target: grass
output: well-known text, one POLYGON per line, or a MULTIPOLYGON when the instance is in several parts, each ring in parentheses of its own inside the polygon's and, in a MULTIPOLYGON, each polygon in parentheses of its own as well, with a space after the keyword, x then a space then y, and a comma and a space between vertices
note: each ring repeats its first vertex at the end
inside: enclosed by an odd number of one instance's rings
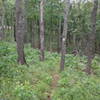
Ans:
POLYGON ((90 76, 86 75, 86 73, 82 71, 85 67, 87 61, 85 56, 79 57, 81 56, 74 56, 70 54, 67 54, 66 56, 65 69, 66 70, 61 73, 59 73, 60 55, 56 53, 45 52, 45 60, 44 62, 40 62, 39 59, 39 50, 37 49, 33 49, 29 46, 31 45, 25 45, 25 50, 26 60, 29 65, 29 67, 28 67, 25 65, 18 65, 16 61, 17 57, 16 49, 16 45, 11 43, 3 42, 1 42, 0 45, 0 99, 3 100, 48 100, 48 98, 51 98, 53 100, 100 100, 100 73, 99 75, 100 69, 100 59, 97 55, 96 57, 93 61, 93 65, 92 66, 95 73, 95 74, 90 76))

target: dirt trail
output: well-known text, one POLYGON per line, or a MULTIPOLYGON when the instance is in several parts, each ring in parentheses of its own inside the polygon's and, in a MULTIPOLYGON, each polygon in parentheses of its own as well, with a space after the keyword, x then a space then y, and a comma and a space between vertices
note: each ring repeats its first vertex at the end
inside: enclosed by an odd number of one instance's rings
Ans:
POLYGON ((57 87, 58 81, 60 78, 58 73, 54 73, 52 76, 53 81, 52 79, 51 89, 51 93, 48 95, 48 99, 46 100, 53 100, 51 99, 52 91, 57 87))

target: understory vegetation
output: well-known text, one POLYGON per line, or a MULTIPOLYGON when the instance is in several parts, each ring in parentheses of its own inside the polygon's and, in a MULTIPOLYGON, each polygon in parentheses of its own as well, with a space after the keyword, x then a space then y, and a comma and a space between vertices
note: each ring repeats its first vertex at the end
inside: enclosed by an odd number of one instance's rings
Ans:
POLYGON ((85 56, 78 56, 80 55, 75 56, 71 54, 67 54, 66 56, 65 65, 65 69, 63 72, 59 72, 60 55, 57 53, 45 52, 45 60, 44 62, 40 62, 39 57, 39 50, 37 49, 32 49, 29 45, 25 45, 25 50, 26 60, 28 65, 20 65, 16 62, 17 56, 16 48, 16 44, 12 43, 4 42, 0 42, 0 100, 50 100, 47 98, 51 98, 51 100, 100 100, 100 57, 97 55, 93 61, 92 64, 92 69, 93 71, 91 75, 87 75, 84 71, 84 70, 86 66, 87 60, 85 56))

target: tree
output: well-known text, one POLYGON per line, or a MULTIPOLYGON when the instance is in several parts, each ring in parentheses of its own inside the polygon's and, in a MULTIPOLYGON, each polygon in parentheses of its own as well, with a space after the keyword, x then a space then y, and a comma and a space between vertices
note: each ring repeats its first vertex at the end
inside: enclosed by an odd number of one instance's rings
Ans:
POLYGON ((91 13, 91 31, 88 35, 88 39, 87 48, 87 53, 88 63, 86 71, 88 74, 91 74, 91 69, 92 59, 94 58, 95 54, 95 46, 96 32, 96 20, 98 5, 98 0, 94 0, 94 5, 93 9, 91 13))
POLYGON ((44 0, 41 0, 40 3, 40 60, 43 61, 44 59, 44 0))
POLYGON ((65 60, 66 48, 66 43, 67 33, 68 29, 67 31, 68 27, 67 29, 68 24, 67 26, 68 22, 67 24, 68 20, 68 15, 70 2, 69 0, 64 0, 64 6, 65 4, 64 9, 64 24, 62 36, 62 41, 61 54, 61 58, 60 67, 60 71, 63 71, 64 69, 65 60))
MULTIPOLYGON (((85 0, 80 0, 76 1, 74 0, 70 5, 70 11, 68 15, 68 28, 67 41, 67 49, 68 47, 67 53, 70 53, 74 50, 72 49, 76 49, 80 51, 79 53, 84 54, 84 52, 86 49, 86 44, 88 40, 87 35, 89 31, 90 33, 90 12, 93 5, 93 2, 89 0, 83 1, 85 0)), ((51 50, 49 51, 54 52, 56 51, 61 52, 61 41, 63 30, 63 23, 64 19, 63 16, 63 12, 64 0, 46 0, 45 7, 45 14, 44 19, 45 17, 45 49, 47 50, 51 50)), ((24 38, 24 43, 30 43, 32 44, 34 48, 39 48, 40 50, 40 12, 39 14, 40 8, 40 0, 24 0, 25 2, 25 16, 27 20, 26 21, 26 26, 25 30, 27 30, 27 31, 24 38), (34 25, 32 26, 33 21, 34 21, 34 25), (32 32, 33 31, 35 32, 32 32)), ((4 16, 5 14, 4 21, 4 26, 5 26, 3 35, 6 41, 10 40, 10 41, 12 40, 10 35, 12 35, 15 31, 16 30, 10 30, 8 26, 12 27, 13 26, 15 27, 14 21, 14 17, 15 9, 14 11, 15 6, 14 4, 15 0, 1 0, 5 2, 3 4, 4 12, 4 16), (12 31, 12 34, 11 33, 12 31)), ((97 51, 95 52, 100 54, 100 36, 99 31, 100 27, 99 18, 99 11, 100 13, 99 9, 98 12, 96 26, 96 47, 95 50, 97 51)), ((15 29, 14 27, 13 29, 15 29)), ((1 30, 0 32, 2 32, 1 30)))
POLYGON ((3 2, 4 1, 0 0, 0 40, 3 40, 4 36, 3 27, 4 16, 4 12, 2 11, 4 11, 3 6, 3 2))
POLYGON ((24 52, 24 41, 23 43, 24 38, 23 40, 24 36, 25 24, 24 11, 24 1, 22 0, 16 0, 15 7, 16 5, 16 39, 17 45, 18 59, 18 63, 21 64, 26 64, 26 62, 24 52))
POLYGON ((35 48, 35 42, 34 38, 35 40, 34 35, 34 21, 32 21, 32 31, 31 40, 31 44, 32 48, 35 48))

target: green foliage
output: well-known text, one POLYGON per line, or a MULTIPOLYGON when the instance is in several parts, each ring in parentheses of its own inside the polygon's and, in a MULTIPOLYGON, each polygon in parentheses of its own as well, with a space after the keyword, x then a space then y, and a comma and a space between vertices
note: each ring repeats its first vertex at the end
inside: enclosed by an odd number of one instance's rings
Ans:
POLYGON ((61 74, 61 78, 58 82, 58 88, 54 91, 53 96, 53 100, 62 100, 63 97, 63 100, 92 100, 96 99, 94 100, 99 100, 100 96, 99 93, 100 95, 99 90, 100 92, 100 81, 99 77, 97 78, 94 76, 88 76, 83 72, 79 73, 81 72, 75 72, 71 69, 72 72, 67 71, 62 73, 61 74))
POLYGON ((79 70, 85 69, 85 64, 87 63, 86 58, 85 56, 80 57, 79 55, 75 56, 70 54, 67 54, 66 57, 65 64, 66 68, 70 67, 69 68, 81 69, 79 70))
POLYGON ((4 99, 8 99, 13 100, 13 97, 16 100, 34 100, 38 100, 38 98, 42 99, 47 97, 47 93, 50 89, 50 87, 52 80, 51 72, 48 73, 49 69, 53 69, 57 62, 54 62, 52 65, 54 66, 49 65, 53 59, 54 61, 54 57, 51 56, 51 59, 49 59, 43 63, 41 62, 39 62, 39 52, 38 50, 34 50, 29 47, 29 46, 30 45, 26 46, 25 52, 27 56, 26 57, 27 61, 30 65, 29 69, 27 66, 23 65, 18 65, 16 62, 17 57, 16 52, 15 46, 9 43, 2 43, 2 46, 1 44, 0 48, 4 48, 5 44, 7 44, 7 48, 6 50, 4 49, 1 50, 2 56, 0 56, 0 82, 0 98, 4 99))
POLYGON ((15 89, 14 90, 15 98, 19 100, 38 100, 38 99, 35 95, 34 90, 33 90, 31 85, 27 82, 24 83, 26 84, 21 84, 17 83, 15 89))
POLYGON ((95 74, 100 77, 100 57, 97 55, 94 59, 92 63, 92 67, 94 71, 95 74))
POLYGON ((0 42, 0 58, 2 56, 6 56, 9 52, 8 45, 6 43, 0 42), (5 46, 4 47, 4 45, 5 45, 5 46))
POLYGON ((0 45, 0 76, 4 76, 13 77, 14 73, 13 70, 14 72, 14 67, 16 67, 16 62, 15 64, 16 57, 17 56, 13 54, 15 53, 16 54, 14 50, 15 50, 13 47, 13 49, 9 47, 9 45, 10 44, 6 43, 1 42, 0 45), (12 68, 10 67, 13 66, 12 68), (12 73, 12 74, 11 75, 11 73, 12 73))
MULTIPOLYGON (((77 2, 73 1, 70 7, 69 15, 68 20, 68 38, 67 43, 68 43, 67 47, 72 49, 77 47, 78 49, 82 49, 82 44, 86 38, 87 38, 87 34, 91 31, 91 22, 90 17, 91 19, 91 13, 93 6, 93 2, 89 1, 85 2, 83 1, 77 2)), ((58 0, 45 0, 45 4, 44 8, 45 12, 44 12, 45 30, 45 48, 52 51, 52 50, 57 51, 58 48, 59 32, 62 33, 63 29, 63 14, 64 4, 58 0)), ((40 8, 39 6, 40 0, 25 0, 25 15, 27 23, 27 34, 25 34, 26 41, 30 42, 32 34, 32 28, 34 31, 34 43, 36 47, 38 46, 39 42, 39 18, 40 11, 39 13, 40 8), (31 24, 34 22, 34 25, 31 24)), ((15 18, 14 14, 15 8, 15 0, 4 0, 5 17, 4 21, 4 25, 6 26, 10 26, 14 25, 15 21, 14 18, 15 18)), ((100 41, 100 33, 99 35, 100 27, 100 18, 99 9, 97 13, 96 28, 96 42, 98 45, 99 47, 100 41)), ((13 32, 12 29, 6 29, 5 32, 5 37, 7 41, 11 41, 12 40, 11 37, 13 36, 13 32)), ((70 52, 69 49, 68 52, 70 52)), ((98 50, 97 50, 98 52, 100 51, 98 50)))
POLYGON ((16 62, 17 56, 15 46, 15 44, 7 43, 4 42, 0 43, 1 52, 0 61, 0 99, 9 100, 47 100, 48 95, 50 95, 52 96, 52 100, 62 100, 63 97, 63 100, 99 100, 100 96, 99 94, 100 88, 100 78, 99 80, 100 74, 100 61, 99 56, 96 56, 92 64, 94 74, 90 76, 86 75, 86 73, 82 71, 85 69, 86 61, 86 59, 83 55, 83 57, 76 55, 78 56, 74 56, 70 54, 66 54, 65 71, 61 73, 58 72, 59 71, 60 57, 57 53, 45 52, 46 57, 44 62, 40 62, 39 59, 39 51, 36 49, 34 49, 30 48, 30 45, 25 45, 25 51, 26 59, 29 65, 29 67, 28 67, 25 65, 18 65, 16 62), (52 88, 53 75, 54 73, 58 73, 58 74, 60 78, 57 83, 57 86, 54 88, 52 88), (5 46, 6 48, 6 49, 4 48, 5 46))

